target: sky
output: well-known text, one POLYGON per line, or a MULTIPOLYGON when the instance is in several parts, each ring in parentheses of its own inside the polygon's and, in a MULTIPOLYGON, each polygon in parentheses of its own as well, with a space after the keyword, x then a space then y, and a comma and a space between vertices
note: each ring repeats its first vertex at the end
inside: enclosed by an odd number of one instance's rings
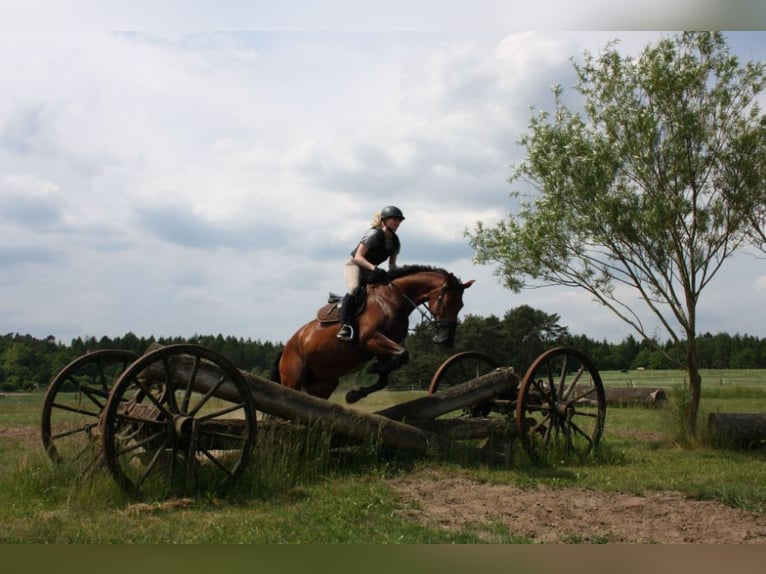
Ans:
MULTIPOLYGON (((615 3, 588 2, 590 22, 577 3, 521 3, 480 0, 473 2, 368 3, 329 2, 182 2, 0 1, 0 237, 0 332, 50 336, 66 343, 77 337, 227 335, 282 343, 325 302, 328 292, 344 292, 342 265, 377 211, 389 203, 401 207, 407 218, 398 231, 403 246, 398 262, 439 266, 476 283, 465 293, 463 314, 500 317, 520 304, 558 315, 572 333, 619 342, 632 331, 577 289, 545 288, 514 293, 503 288, 492 267, 475 265, 465 232, 479 221, 493 225, 512 209, 508 179, 524 151, 515 143, 527 127, 531 108, 552 109, 551 86, 574 84, 573 62, 617 39, 623 52, 633 54, 675 29, 712 26, 684 1, 677 12, 665 7, 665 21, 653 20, 649 9, 667 5, 653 0, 616 12, 615 3)), ((743 254, 730 261, 704 293, 699 308, 699 332, 766 335, 766 260, 743 254)), ((743 60, 766 59, 766 32, 726 32, 731 50, 743 60)), ((732 3, 711 2, 706 17, 732 31, 763 18, 764 9, 747 4, 738 21, 730 19, 732 3)))

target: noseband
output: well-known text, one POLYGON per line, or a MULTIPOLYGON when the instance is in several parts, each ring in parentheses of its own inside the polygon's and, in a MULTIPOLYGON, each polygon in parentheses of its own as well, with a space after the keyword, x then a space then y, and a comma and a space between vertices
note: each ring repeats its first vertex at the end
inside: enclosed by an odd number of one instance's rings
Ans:
POLYGON ((417 302, 413 300, 399 287, 393 281, 388 284, 391 289, 396 289, 407 302, 412 306, 413 310, 418 310, 421 315, 422 323, 430 324, 434 324, 437 329, 448 328, 457 324, 457 321, 449 321, 437 319, 437 315, 441 315, 441 309, 444 304, 444 297, 448 291, 460 289, 460 284, 450 284, 449 279, 446 279, 439 292, 436 304, 436 314, 426 305, 430 299, 430 294, 435 290, 432 290, 425 294, 421 301, 417 302))

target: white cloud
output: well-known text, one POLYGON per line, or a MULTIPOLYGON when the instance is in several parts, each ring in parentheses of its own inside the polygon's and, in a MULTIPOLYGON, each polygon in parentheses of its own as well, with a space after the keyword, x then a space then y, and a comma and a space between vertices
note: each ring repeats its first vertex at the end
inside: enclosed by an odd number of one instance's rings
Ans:
MULTIPOLYGON (((408 218, 401 228, 403 262, 436 264, 478 281, 467 294, 465 312, 500 315, 523 302, 559 314, 574 332, 619 338, 629 333, 578 293, 537 291, 517 295, 503 289, 489 267, 474 267, 463 230, 478 221, 496 222, 511 209, 507 179, 520 151, 514 143, 527 124, 530 105, 550 107, 550 85, 573 78, 569 58, 599 47, 617 35, 634 48, 657 33, 503 32, 482 30, 411 32, 399 31, 186 33, 170 28, 142 33, 113 33, 84 29, 53 32, 15 30, 0 35, 0 77, 8 78, 0 95, 0 319, 4 329, 66 339, 84 335, 220 333, 283 341, 322 304, 328 290, 343 290, 342 263, 375 212, 388 203, 401 206, 408 218)), ((739 317, 742 331, 763 335, 764 317, 752 312, 739 317)))

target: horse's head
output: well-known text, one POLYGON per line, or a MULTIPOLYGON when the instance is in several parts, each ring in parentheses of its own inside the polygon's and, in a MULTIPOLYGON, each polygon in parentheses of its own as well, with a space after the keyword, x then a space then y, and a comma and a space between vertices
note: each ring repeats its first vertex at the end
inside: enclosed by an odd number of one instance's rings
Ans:
POLYGON ((394 287, 393 293, 402 300, 399 303, 408 313, 422 305, 426 306, 436 330, 433 341, 439 344, 453 345, 458 319, 458 314, 463 306, 463 292, 473 284, 473 280, 463 282, 450 272, 441 269, 423 265, 410 265, 396 268, 390 272, 391 283, 394 287))
POLYGON ((433 338, 434 343, 452 346, 454 342, 458 320, 458 314, 463 306, 463 292, 473 284, 474 280, 463 282, 448 272, 442 285, 434 289, 429 293, 427 302, 428 308, 434 319, 436 333, 433 338))

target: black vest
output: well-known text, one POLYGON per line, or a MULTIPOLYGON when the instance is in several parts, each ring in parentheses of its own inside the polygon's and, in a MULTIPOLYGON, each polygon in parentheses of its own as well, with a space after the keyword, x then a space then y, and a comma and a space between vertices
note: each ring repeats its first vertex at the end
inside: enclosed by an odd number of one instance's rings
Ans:
MULTIPOLYGON (((386 238, 385 232, 382 228, 374 227, 367 231, 359 242, 367 246, 368 250, 365 256, 366 259, 376 266, 385 261, 392 255, 398 254, 400 250, 400 243, 397 235, 394 233, 390 239, 386 238)), ((352 256, 356 253, 356 248, 351 253, 352 256)))

